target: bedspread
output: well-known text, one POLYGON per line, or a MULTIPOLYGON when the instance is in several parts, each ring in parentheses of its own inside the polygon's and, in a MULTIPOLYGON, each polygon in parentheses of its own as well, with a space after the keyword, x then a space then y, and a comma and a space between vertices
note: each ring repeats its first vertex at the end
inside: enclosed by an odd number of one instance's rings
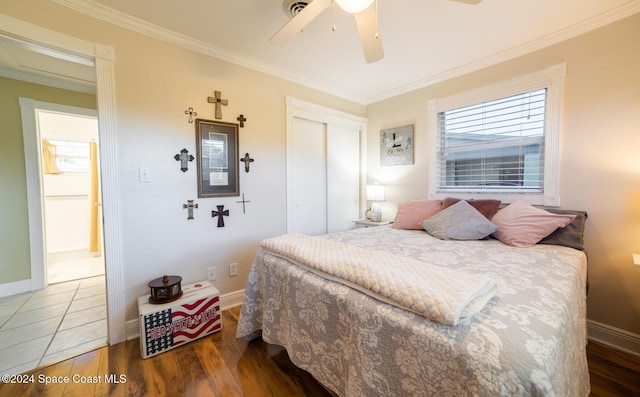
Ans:
POLYGON ((320 277, 286 260, 262 250, 258 252, 250 271, 237 332, 238 338, 253 339, 261 334, 265 342, 285 346, 293 363, 309 372, 323 385, 340 396, 586 396, 589 392, 589 377, 586 358, 586 258, 583 252, 560 246, 509 247, 497 241, 444 241, 433 238, 424 232, 378 227, 331 234, 322 237, 365 248, 380 250, 471 273, 487 275, 496 280, 499 291, 483 310, 466 323, 450 326, 431 321, 411 312, 384 303, 342 284, 320 277))
POLYGON ((454 325, 471 317, 484 307, 495 294, 495 282, 485 275, 468 273, 433 265, 408 257, 395 255, 385 251, 366 249, 332 240, 299 234, 289 234, 261 241, 261 247, 278 256, 291 260, 296 264, 325 278, 343 283, 384 302, 412 311, 434 321, 450 325, 454 325))

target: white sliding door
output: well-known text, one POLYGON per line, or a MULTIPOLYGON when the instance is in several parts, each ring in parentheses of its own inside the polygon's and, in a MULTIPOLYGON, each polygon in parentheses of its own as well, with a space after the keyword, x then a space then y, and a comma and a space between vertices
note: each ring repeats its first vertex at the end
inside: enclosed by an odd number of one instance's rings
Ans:
POLYGON ((326 130, 327 176, 327 232, 330 233, 349 229, 354 227, 353 220, 359 219, 359 191, 360 169, 360 132, 351 128, 340 126, 328 125, 326 130))
POLYGON ((360 198, 364 183, 366 159, 361 155, 366 144, 366 120, 361 118, 318 106, 287 98, 287 232, 315 235, 347 230, 354 227, 353 220, 359 219, 362 203, 360 198))
POLYGON ((325 160, 325 124, 313 121, 294 117, 294 130, 292 146, 293 153, 291 166, 293 170, 293 232, 314 235, 326 233, 327 227, 326 183, 325 160))

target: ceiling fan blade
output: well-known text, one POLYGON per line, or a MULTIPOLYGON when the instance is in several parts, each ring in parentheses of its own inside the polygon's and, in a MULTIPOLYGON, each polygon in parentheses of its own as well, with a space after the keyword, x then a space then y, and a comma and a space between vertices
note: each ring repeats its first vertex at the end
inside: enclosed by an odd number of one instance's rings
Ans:
POLYGON ((313 0, 268 40, 271 42, 277 44, 281 44, 289 40, 299 33, 303 28, 320 14, 324 10, 331 5, 332 0, 313 0))
POLYGON ((462 2, 460 3, 465 3, 473 5, 479 4, 482 0, 452 0, 450 1, 462 2))
POLYGON ((360 39, 366 62, 371 63, 378 61, 384 57, 384 53, 381 39, 378 34, 378 25, 376 8, 376 4, 375 2, 365 10, 359 13, 355 14, 355 17, 360 39))

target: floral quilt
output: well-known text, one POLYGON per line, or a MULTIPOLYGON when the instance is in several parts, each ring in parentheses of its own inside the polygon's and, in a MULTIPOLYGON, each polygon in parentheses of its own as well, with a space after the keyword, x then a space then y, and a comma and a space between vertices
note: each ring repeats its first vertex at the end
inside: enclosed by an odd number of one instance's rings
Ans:
POLYGON ((466 273, 489 276, 496 281, 498 289, 495 295, 479 313, 455 326, 441 324, 372 297, 341 283, 324 278, 305 269, 288 260, 261 249, 257 254, 250 271, 236 336, 249 340, 261 335, 266 342, 285 347, 293 363, 309 372, 328 389, 341 396, 587 396, 590 390, 586 354, 586 255, 581 251, 561 246, 539 245, 527 248, 513 248, 495 240, 469 241, 438 240, 421 231, 395 229, 386 226, 329 234, 323 238, 367 249, 383 251, 466 273))

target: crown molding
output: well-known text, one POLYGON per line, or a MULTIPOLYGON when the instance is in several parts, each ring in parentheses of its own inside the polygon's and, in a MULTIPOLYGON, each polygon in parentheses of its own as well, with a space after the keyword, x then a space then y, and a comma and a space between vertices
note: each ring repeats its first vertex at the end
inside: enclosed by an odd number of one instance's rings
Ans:
POLYGON ((185 35, 150 23, 141 19, 105 6, 93 0, 51 0, 56 3, 84 14, 144 35, 206 55, 279 78, 343 98, 364 105, 364 98, 342 90, 337 89, 299 75, 288 72, 257 60, 212 45, 185 35))
POLYGON ((449 70, 402 86, 394 89, 385 91, 365 99, 366 104, 370 104, 419 89, 476 71, 504 62, 553 45, 615 22, 640 12, 640 1, 630 0, 628 2, 610 11, 580 22, 551 34, 529 42, 449 70))
POLYGON ((209 44, 147 22, 143 20, 105 6, 93 0, 51 0, 54 2, 84 14, 153 38, 185 48, 298 84, 365 105, 387 99, 441 82, 500 63, 561 42, 622 19, 640 12, 640 0, 631 0, 612 10, 580 22, 551 34, 516 47, 471 62, 435 75, 429 76, 411 83, 367 97, 359 96, 286 71, 256 60, 209 44))

